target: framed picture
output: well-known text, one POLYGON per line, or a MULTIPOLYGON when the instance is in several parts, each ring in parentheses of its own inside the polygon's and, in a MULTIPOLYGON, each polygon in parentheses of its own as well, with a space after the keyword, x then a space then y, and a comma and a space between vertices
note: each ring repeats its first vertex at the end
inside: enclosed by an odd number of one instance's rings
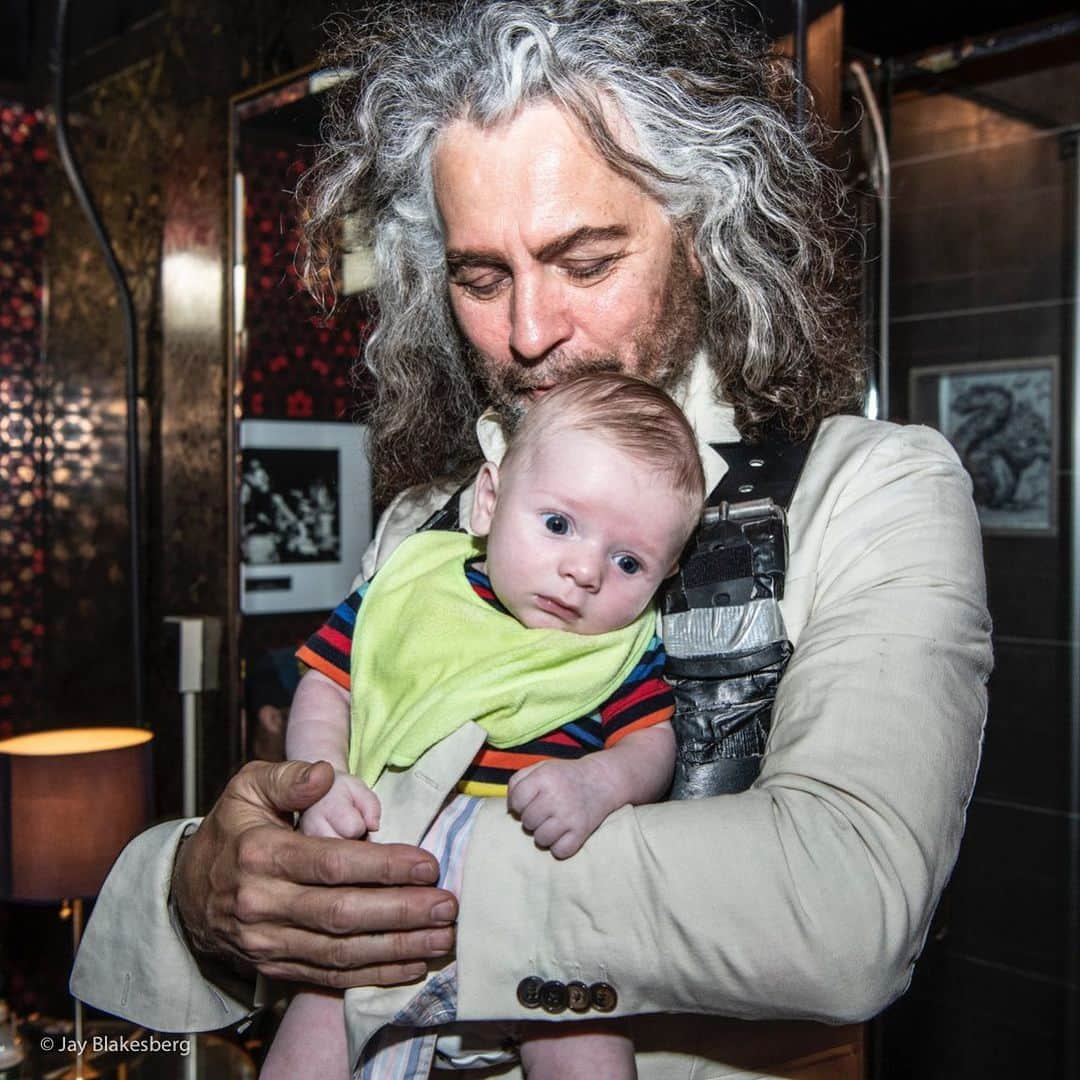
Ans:
POLYGON ((984 533, 992 535, 1053 536, 1057 529, 1057 479, 1059 431, 1059 365, 1057 356, 1004 360, 960 366, 914 368, 910 374, 910 419, 939 429, 953 445, 972 478, 975 499, 984 533))
POLYGON ((361 556, 372 535, 370 468, 364 447, 365 429, 356 424, 252 420, 240 422, 241 469, 240 502, 241 568, 241 611, 251 614, 329 610, 339 604, 359 571, 361 556))

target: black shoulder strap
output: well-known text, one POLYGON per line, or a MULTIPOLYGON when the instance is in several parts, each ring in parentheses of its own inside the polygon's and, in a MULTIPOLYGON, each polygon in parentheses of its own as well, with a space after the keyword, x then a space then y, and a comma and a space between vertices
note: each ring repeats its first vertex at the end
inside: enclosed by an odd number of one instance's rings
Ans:
POLYGON ((473 480, 469 480, 455 491, 454 493, 441 508, 437 510, 422 524, 417 528, 417 532, 434 530, 439 531, 463 531, 460 519, 460 497, 473 480))
POLYGON ((796 442, 778 431, 768 432, 761 441, 751 444, 740 442, 709 444, 724 458, 729 470, 705 500, 707 506, 716 506, 722 502, 735 503, 770 498, 775 505, 786 510, 789 506, 816 433, 804 440, 796 442))

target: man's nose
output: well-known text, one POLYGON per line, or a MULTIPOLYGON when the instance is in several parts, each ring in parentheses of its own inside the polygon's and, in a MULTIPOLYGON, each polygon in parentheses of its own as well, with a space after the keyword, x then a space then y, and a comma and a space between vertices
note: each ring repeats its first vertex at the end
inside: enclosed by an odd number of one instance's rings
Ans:
POLYGON ((525 363, 538 362, 569 339, 572 334, 573 326, 565 306, 562 285, 550 277, 545 268, 535 273, 521 276, 514 280, 511 304, 510 349, 518 360, 525 363))

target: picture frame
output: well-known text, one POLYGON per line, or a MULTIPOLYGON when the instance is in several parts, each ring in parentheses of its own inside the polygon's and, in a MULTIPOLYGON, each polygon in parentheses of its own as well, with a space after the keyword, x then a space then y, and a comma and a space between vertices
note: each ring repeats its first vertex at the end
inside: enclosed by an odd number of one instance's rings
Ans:
POLYGON ((1058 471, 1060 432, 1059 360, 1057 355, 996 360, 971 364, 912 368, 910 373, 909 414, 912 421, 936 428, 951 442, 972 478, 974 497, 984 535, 1056 537, 1058 526, 1058 471))
POLYGON ((366 428, 353 423, 247 420, 240 422, 240 503, 238 516, 240 543, 240 608, 246 615, 331 610, 345 597, 360 568, 361 557, 372 536, 371 471, 365 448, 366 428))

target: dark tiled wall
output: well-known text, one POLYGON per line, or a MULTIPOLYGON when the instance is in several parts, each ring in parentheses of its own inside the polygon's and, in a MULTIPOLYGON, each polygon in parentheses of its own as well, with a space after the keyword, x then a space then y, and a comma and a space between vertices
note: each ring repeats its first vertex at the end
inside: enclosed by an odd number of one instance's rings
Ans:
MULTIPOLYGON (((72 62, 69 103, 75 148, 134 295, 138 318, 146 555, 149 721, 156 733, 158 810, 174 817, 179 807, 179 703, 162 645, 164 615, 226 614, 228 559, 225 525, 230 481, 224 447, 232 407, 226 360, 225 301, 228 100, 231 95, 314 61, 324 18, 341 5, 322 0, 300 5, 283 0, 163 0, 160 17, 72 62)), ((115 291, 103 260, 58 168, 45 162, 53 143, 41 115, 17 104, 0 103, 0 609, 0 734, 43 727, 131 722, 131 695, 125 482, 123 332, 115 291)), ((16 1008, 65 1014, 69 926, 47 911, 0 909, 0 977, 16 1008)), ((203 715, 204 805, 219 791, 239 753, 234 720, 212 696, 203 715)))
POLYGON ((44 608, 45 520, 44 489, 48 395, 41 368, 45 238, 48 231, 45 196, 48 142, 43 113, 0 99, 0 549, 4 550, 3 571, 0 575, 0 738, 36 728, 40 721, 41 654, 45 630, 44 608))
MULTIPOLYGON (((984 543, 996 655, 983 760, 959 862, 910 993, 885 1016, 884 1075, 897 1078, 1063 1077, 1065 1068, 1068 890, 1070 560, 1071 476, 1064 451, 1054 481, 1059 493, 1058 536, 987 536, 984 543)), ((908 416, 908 376, 912 368, 1045 356, 1061 358, 1060 435, 1063 451, 1071 440, 1068 281, 1071 190, 1059 129, 1080 121, 1080 64, 1024 72, 1022 56, 1013 74, 951 93, 898 94, 891 111, 894 194, 892 351, 894 413, 908 416)))

